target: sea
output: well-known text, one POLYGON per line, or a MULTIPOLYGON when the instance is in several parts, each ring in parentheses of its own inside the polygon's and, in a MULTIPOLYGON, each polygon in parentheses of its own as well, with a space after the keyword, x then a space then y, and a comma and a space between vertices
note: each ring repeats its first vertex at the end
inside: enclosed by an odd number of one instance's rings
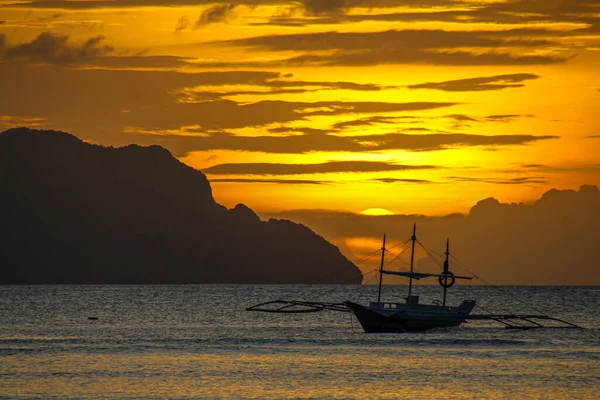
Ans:
MULTIPOLYGON (((377 286, 369 285, 42 285, 34 286, 0 286, 0 399, 441 399, 600 399, 600 287, 482 286, 456 286, 448 290, 448 304, 457 304, 464 299, 475 299, 480 306, 473 313, 522 313, 551 315, 579 325, 584 329, 559 328, 557 324, 541 321, 548 329, 507 329, 494 321, 472 321, 459 327, 439 329, 421 333, 365 334, 350 313, 330 311, 298 314, 282 314, 245 311, 247 307, 274 299, 334 302, 349 300, 366 304, 377 297, 377 286)), ((383 286, 381 300, 394 302, 406 296, 407 285, 383 286)), ((424 302, 441 297, 441 287, 418 285, 412 290, 424 302)))

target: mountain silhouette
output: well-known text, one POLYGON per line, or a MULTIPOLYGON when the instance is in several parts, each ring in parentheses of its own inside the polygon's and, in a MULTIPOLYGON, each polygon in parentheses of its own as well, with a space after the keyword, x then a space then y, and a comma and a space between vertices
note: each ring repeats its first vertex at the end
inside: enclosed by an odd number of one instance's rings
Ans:
POLYGON ((241 204, 230 210, 214 202, 210 185, 204 174, 181 163, 161 146, 142 147, 135 145, 119 148, 92 145, 64 132, 18 128, 7 130, 0 135, 0 284, 100 283, 131 284, 175 283, 360 283, 362 278, 359 269, 342 255, 337 248, 304 226, 285 220, 262 221, 252 210, 241 204))

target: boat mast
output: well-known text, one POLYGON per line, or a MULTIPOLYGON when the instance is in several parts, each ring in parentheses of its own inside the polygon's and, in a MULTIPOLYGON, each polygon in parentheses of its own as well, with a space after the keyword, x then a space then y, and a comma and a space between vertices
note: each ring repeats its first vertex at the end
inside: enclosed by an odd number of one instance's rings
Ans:
POLYGON ((380 279, 379 279, 378 300, 377 302, 379 305, 381 297, 382 281, 384 263, 385 251, 386 235, 384 233, 383 240, 381 251, 382 251, 381 262, 379 271, 379 275, 380 279))
MULTIPOLYGON (((411 260, 410 265, 410 272, 413 273, 414 257, 415 246, 416 238, 416 223, 414 223, 413 230, 413 234, 411 238, 412 242, 411 260)), ((412 289, 412 279, 413 281, 412 274, 409 278, 409 286, 408 297, 412 296, 411 295, 412 289)))
MULTIPOLYGON (((445 260, 443 266, 443 274, 448 274, 449 270, 449 240, 447 237, 447 241, 445 255, 445 260)), ((443 306, 447 305, 446 304, 447 284, 448 277, 445 277, 444 280, 445 285, 443 285, 443 306)))

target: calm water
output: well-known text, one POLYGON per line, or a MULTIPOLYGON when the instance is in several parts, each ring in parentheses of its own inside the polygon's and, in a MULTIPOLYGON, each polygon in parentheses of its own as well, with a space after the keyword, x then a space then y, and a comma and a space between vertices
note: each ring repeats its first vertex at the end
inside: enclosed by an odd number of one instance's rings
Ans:
MULTIPOLYGON (((529 311, 522 301, 533 305, 535 309, 576 322, 588 329, 507 330, 487 322, 472 322, 463 327, 413 334, 364 334, 348 314, 331 312, 289 315, 246 312, 243 308, 256 303, 277 298, 331 301, 353 300, 365 303, 376 295, 376 286, 247 286, 190 285, 186 286, 0 286, 0 398, 148 399, 153 398, 377 398, 432 399, 436 398, 527 399, 600 399, 600 287, 453 287, 449 299, 453 305, 464 298, 474 298, 487 309, 498 311, 529 311)), ((439 286, 421 286, 416 289, 425 301, 440 295, 439 286)), ((405 286, 384 287, 384 300, 392 300, 405 294, 405 286)))

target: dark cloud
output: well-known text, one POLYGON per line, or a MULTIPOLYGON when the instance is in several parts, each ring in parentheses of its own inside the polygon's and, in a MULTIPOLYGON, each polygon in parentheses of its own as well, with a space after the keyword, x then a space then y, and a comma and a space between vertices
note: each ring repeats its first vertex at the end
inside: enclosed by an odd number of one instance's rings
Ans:
POLYGON ((171 56, 100 56, 81 62, 87 66, 98 68, 117 69, 139 69, 143 68, 154 69, 176 69, 189 66, 193 59, 185 57, 171 56))
POLYGON ((375 102, 355 102, 333 101, 305 102, 264 101, 246 105, 251 107, 263 105, 276 109, 285 110, 295 113, 296 115, 305 117, 312 116, 339 115, 351 114, 374 113, 384 113, 429 110, 452 106, 460 103, 440 102, 417 102, 397 103, 375 102))
POLYGON ((255 6, 260 5, 277 5, 294 7, 298 6, 307 13, 315 15, 330 14, 338 14, 356 7, 379 8, 391 8, 401 6, 436 7, 436 6, 463 5, 463 1, 443 0, 415 0, 411 1, 403 0, 232 0, 121 0, 117 1, 111 0, 96 0, 82 1, 60 0, 25 0, 20 2, 8 5, 15 7, 45 8, 60 9, 84 9, 107 8, 125 8, 154 6, 158 7, 218 5, 224 6, 229 4, 255 6))
MULTIPOLYGON (((327 15, 343 15, 350 10, 357 7, 380 8, 394 7, 408 3, 407 1, 375 0, 300 0, 305 14, 312 16, 327 15)), ((424 0, 424 7, 427 2, 424 0)))
MULTIPOLYGON (((88 9, 111 8, 124 8, 147 7, 151 6, 156 7, 168 7, 181 6, 228 5, 232 3, 232 0, 222 1, 224 0, 120 0, 116 1, 112 0, 96 0, 82 1, 60 0, 38 0, 30 1, 26 0, 18 3, 9 4, 9 6, 14 7, 43 8, 56 9, 79 9, 83 10, 88 9)), ((279 4, 288 4, 289 2, 281 0, 234 0, 235 5, 247 5, 252 6, 260 4, 268 5, 279 4)))
MULTIPOLYGON (((315 81, 300 81, 278 80, 269 81, 269 85, 273 87, 314 87, 320 89, 352 90, 359 91, 376 91, 396 88, 396 86, 391 86, 375 84, 364 84, 352 82, 336 81, 331 82, 315 81)), ((283 76, 288 78, 291 76, 283 76)))
POLYGON ((305 135, 325 135, 331 131, 326 129, 321 129, 306 127, 278 127, 276 128, 271 128, 267 129, 269 132, 274 133, 293 135, 294 134, 301 133, 305 135))
POLYGON ((273 73, 256 79, 242 83, 246 86, 257 86, 257 90, 239 90, 217 91, 211 90, 207 87, 193 88, 186 88, 180 91, 181 95, 180 100, 188 102, 214 101, 242 95, 255 95, 260 96, 285 94, 304 93, 325 90, 343 90, 366 91, 378 91, 395 87, 391 86, 385 86, 373 84, 361 84, 350 82, 303 81, 290 80, 292 75, 273 73), (261 89, 268 88, 268 90, 261 89))
MULTIPOLYGON (((396 117, 372 116, 374 117, 369 117, 361 118, 356 120, 344 121, 337 123, 333 124, 332 127, 335 130, 342 130, 349 127, 366 126, 370 126, 378 124, 394 124, 399 119, 396 117)), ((408 118, 413 118, 411 117, 405 117, 408 118)))
POLYGON ((590 136, 586 136, 586 138, 592 139, 596 139, 600 138, 600 135, 588 135, 590 136))
POLYGON ((525 169, 533 171, 537 171, 557 173, 584 172, 593 172, 600 171, 600 164, 590 164, 568 165, 557 165, 535 164, 524 164, 520 165, 520 169, 525 169))
MULTIPOLYGON (((529 204, 502 203, 492 197, 479 201, 466 216, 457 214, 441 217, 432 217, 420 215, 404 215, 372 216, 323 210, 299 210, 276 213, 257 212, 263 218, 285 218, 305 225, 336 244, 352 258, 347 246, 347 239, 369 237, 379 240, 384 232, 388 234, 388 239, 402 242, 410 237, 413 223, 417 224, 418 240, 439 253, 443 252, 446 238, 450 238, 450 246, 453 256, 460 261, 459 265, 453 257, 450 268, 456 273, 463 272, 461 264, 489 282, 497 284, 600 285, 597 258, 597 241, 600 236, 600 192, 596 186, 583 186, 578 190, 548 190, 536 201, 529 204)), ((421 253, 417 257, 416 269, 421 272, 439 270, 421 253)))
POLYGON ((464 6, 465 2, 453 0, 300 0, 306 15, 317 16, 323 15, 344 16, 349 11, 356 8, 380 9, 402 7, 415 7, 422 8, 433 7, 464 6))
POLYGON ((462 11, 437 11, 408 12, 377 14, 347 14, 337 13, 321 14, 317 17, 307 18, 295 16, 276 16, 271 18, 265 22, 253 22, 252 25, 259 26, 269 25, 302 27, 312 25, 333 25, 355 23, 368 21, 387 22, 466 22, 460 19, 466 16, 472 17, 475 12, 464 10, 462 11))
POLYGON ((530 118, 534 116, 530 114, 521 115, 523 114, 499 114, 497 115, 490 115, 485 117, 486 121, 497 122, 510 122, 513 120, 520 118, 530 118))
POLYGON ((415 179, 407 178, 403 179, 399 178, 375 178, 371 180, 374 181, 388 184, 397 183, 402 183, 423 184, 433 184, 438 183, 433 181, 421 179, 415 179))
POLYGON ((362 161, 334 161, 330 162, 315 164, 291 164, 269 163, 232 163, 216 165, 203 170, 204 173, 211 175, 295 175, 325 173, 356 172, 357 173, 391 171, 400 171, 415 170, 432 169, 437 167, 429 165, 403 165, 384 162, 362 161))
POLYGON ((500 46, 517 47, 534 47, 542 45, 549 45, 554 43, 544 40, 506 40, 501 37, 489 38, 490 31, 454 31, 417 29, 415 30, 390 30, 378 32, 330 32, 261 36, 216 42, 222 44, 247 47, 271 51, 311 51, 344 50, 353 51, 375 49, 442 49, 468 47, 480 47, 484 48, 500 46))
POLYGON ((208 61, 195 64, 204 68, 255 68, 318 67, 350 66, 354 67, 403 64, 420 64, 450 66, 481 66, 496 65, 500 66, 529 65, 541 65, 562 63, 566 62, 568 58, 556 56, 536 55, 522 55, 498 52, 491 50, 481 53, 477 53, 466 51, 442 51, 415 49, 402 49, 387 48, 383 49, 366 49, 355 51, 349 50, 334 52, 330 54, 307 54, 278 60, 262 61, 208 61))
MULTIPOLYGON (((340 65, 357 66, 412 63, 447 65, 517 65, 548 64, 564 62, 566 58, 550 56, 500 52, 497 48, 547 47, 555 44, 546 40, 532 39, 523 40, 513 37, 509 40, 501 36, 491 37, 488 31, 403 30, 389 30, 382 32, 354 32, 348 33, 332 32, 263 36, 218 42, 213 44, 244 47, 255 50, 277 52, 290 51, 303 52, 304 54, 277 61, 269 61, 273 65, 331 66, 340 65), (486 49, 483 53, 461 50, 466 47, 486 49)), ((247 65, 263 65, 259 62, 241 62, 231 63, 215 62, 201 64, 206 66, 247 65)))
POLYGON ((453 181, 464 182, 475 182, 492 184, 507 185, 537 184, 547 184, 548 182, 545 177, 539 176, 526 177, 508 178, 488 178, 466 177, 451 176, 447 178, 453 181))
POLYGON ((252 90, 245 90, 221 92, 210 91, 203 88, 198 90, 192 89, 187 89, 183 91, 184 95, 180 98, 186 102, 191 102, 193 103, 198 102, 222 100, 237 96, 247 95, 252 96, 262 96, 305 93, 318 90, 316 89, 273 89, 268 91, 252 90))
POLYGON ((175 29, 175 33, 182 31, 188 28, 191 24, 190 19, 189 21, 188 17, 183 16, 178 19, 175 29))
POLYGON ((438 82, 430 82, 406 86, 411 89, 431 89, 452 92, 475 91, 481 91, 498 90, 508 88, 523 87, 522 81, 536 79, 540 77, 534 74, 521 73, 515 74, 498 75, 487 77, 483 77, 471 78, 438 82))
POLYGON ((525 145, 533 142, 558 138, 554 136, 510 135, 439 134, 400 134, 396 133, 376 135, 348 136, 324 135, 261 136, 241 136, 233 135, 222 132, 198 136, 167 134, 144 134, 143 130, 131 129, 131 133, 140 133, 134 137, 137 143, 150 144, 161 144, 180 156, 193 151, 225 150, 288 154, 303 154, 313 152, 368 152, 388 150, 431 151, 450 149, 460 147, 486 146, 490 148, 513 145, 525 145))
POLYGON ((498 20, 502 20, 503 16, 509 23, 516 20, 511 18, 522 18, 522 22, 544 21, 551 22, 578 22, 593 18, 597 13, 599 8, 596 0, 551 1, 543 0, 515 0, 517 1, 500 2, 496 2, 488 4, 479 10, 478 17, 489 16, 498 20))
POLYGON ((74 64, 88 62, 90 59, 102 56, 114 50, 111 46, 101 44, 104 38, 103 36, 92 37, 85 42, 79 45, 70 44, 68 36, 60 36, 47 32, 43 32, 30 42, 24 43, 11 47, 7 46, 4 40, 0 41, 0 48, 2 51, 2 59, 6 61, 23 61, 36 63, 55 64, 74 64))
POLYGON ((442 133, 415 135, 396 133, 350 136, 334 135, 323 130, 293 129, 286 125, 322 115, 349 116, 358 115, 363 123, 368 116, 401 118, 397 113, 411 113, 451 106, 455 103, 414 102, 410 103, 361 102, 306 102, 260 101, 252 103, 240 103, 228 100, 196 103, 179 103, 181 87, 211 86, 259 83, 282 77, 278 73, 259 71, 228 71, 183 74, 175 72, 159 71, 69 70, 49 67, 34 68, 29 66, 4 64, 4 73, 13 78, 4 80, 0 100, 0 109, 4 115, 39 117, 48 122, 49 126, 77 132, 86 132, 84 139, 104 144, 121 145, 132 143, 163 145, 179 157, 193 151, 226 150, 288 154, 302 154, 314 151, 327 152, 367 152, 389 150, 421 151, 446 149, 464 146, 480 146, 493 147, 511 145, 522 145, 555 138, 554 136, 514 135, 477 135, 442 133), (229 134, 223 130, 260 126, 275 130, 266 135, 252 137, 229 134), (94 96, 81 96, 81 92, 94 93, 94 96))
POLYGON ((225 178, 220 178, 216 179, 210 179, 210 183, 261 183, 274 184, 297 185, 320 185, 334 183, 330 181, 312 180, 306 180, 284 179, 249 179, 239 178, 237 179, 233 178, 229 179, 225 178))
MULTIPOLYGON (((339 0, 330 2, 325 1, 314 1, 315 5, 305 7, 306 14, 311 15, 311 18, 301 18, 294 14, 286 16, 275 16, 267 22, 261 22, 256 24, 267 25, 296 26, 356 23, 367 21, 390 22, 433 22, 507 24, 556 23, 585 23, 591 25, 585 28, 575 29, 574 33, 598 32, 597 16, 598 8, 594 1, 566 1, 562 2, 538 0, 534 1, 524 0, 496 2, 462 1, 447 1, 413 2, 400 0, 384 2, 350 1, 339 0), (349 9, 362 5, 376 11, 387 6, 421 8, 417 11, 411 11, 359 14, 355 11, 348 14, 349 9), (438 7, 431 10, 423 10, 428 6, 438 7), (439 7, 447 8, 441 11, 439 7)), ((571 28, 564 29, 560 32, 566 32, 571 28)))
POLYGON ((233 14, 238 5, 230 3, 231 4, 218 4, 211 7, 204 11, 199 18, 195 23, 195 27, 199 27, 203 25, 212 24, 210 23, 226 22, 233 14))
POLYGON ((477 117, 469 116, 461 114, 450 114, 443 117, 448 118, 456 122, 453 126, 464 126, 463 122, 464 123, 468 122, 479 123, 492 122, 507 123, 519 118, 526 118, 533 117, 533 115, 527 114, 504 114, 490 115, 482 117, 477 117))
POLYGON ((377 50, 365 50, 361 52, 348 52, 331 55, 304 55, 287 59, 280 65, 317 66, 359 66, 405 64, 411 63, 452 66, 469 65, 538 65, 562 63, 568 59, 559 57, 536 55, 518 55, 497 52, 475 53, 464 51, 443 52, 433 51, 425 51, 418 49, 410 49, 405 51, 401 49, 379 49, 377 50))
POLYGON ((318 0, 303 0, 302 3, 305 9, 307 14, 312 15, 318 15, 336 13, 344 13, 352 7, 351 3, 360 3, 360 1, 344 0, 330 0, 326 1, 318 0))
POLYGON ((103 30, 106 26, 104 20, 94 19, 88 19, 87 16, 73 16, 66 13, 55 13, 51 15, 45 15, 40 17, 34 18, 34 13, 29 11, 25 14, 23 19, 12 19, 4 25, 8 28, 12 28, 17 29, 28 28, 37 33, 41 30, 46 30, 51 31, 55 29, 59 31, 77 29, 90 31, 97 30, 103 30))
POLYGON ((475 122, 479 121, 475 118, 460 114, 450 114, 443 117, 452 119, 456 121, 467 121, 475 122))
MULTIPOLYGON (((263 5, 277 5, 289 11, 285 13, 277 13, 266 22, 249 22, 253 25, 305 26, 311 24, 333 24, 356 23, 367 21, 398 22, 433 22, 507 24, 556 23, 571 24, 587 24, 587 27, 574 29, 562 26, 557 29, 547 30, 549 37, 559 35, 575 35, 598 34, 600 30, 597 22, 598 2, 581 0, 573 1, 518 0, 489 2, 474 1, 430 0, 413 1, 407 0, 223 0, 102 0, 80 1, 56 0, 26 0, 7 5, 11 7, 66 9, 126 8, 156 6, 170 7, 179 6, 209 6, 210 8, 199 20, 200 24, 226 20, 231 8, 243 5, 251 7, 263 5), (381 13, 376 11, 399 7, 407 10, 381 13), (366 8, 372 12, 364 14, 358 14, 357 8, 366 8), (424 10, 430 6, 432 10, 424 10)), ((186 28, 191 25, 187 20, 186 28)))
MULTIPOLYGON (((3 64, 3 74, 12 78, 3 80, 0 109, 4 115, 43 117, 51 124, 47 127, 85 133, 84 139, 110 145, 125 145, 137 140, 156 143, 169 143, 171 150, 180 155, 199 146, 203 148, 236 148, 243 151, 246 144, 250 151, 260 151, 265 148, 289 153, 308 152, 315 147, 347 148, 347 139, 326 138, 323 145, 315 138, 308 140, 303 137, 297 142, 271 142, 270 138, 263 139, 220 137, 210 137, 204 142, 195 142, 198 138, 178 138, 167 134, 179 133, 186 127, 197 126, 201 133, 215 131, 269 125, 264 129, 305 121, 313 116, 328 115, 342 116, 389 115, 393 113, 410 113, 452 106, 456 103, 436 102, 387 103, 383 102, 306 102, 262 101, 241 103, 229 100, 193 103, 182 102, 181 89, 199 86, 239 85, 260 83, 273 78, 289 76, 263 71, 232 71, 196 73, 184 73, 165 71, 67 69, 51 67, 35 67, 28 65, 3 64), (136 135, 135 132, 152 133, 157 135, 136 135), (82 96, 82 92, 94 95, 82 96)), ((359 144, 351 147, 365 148, 359 144)))

